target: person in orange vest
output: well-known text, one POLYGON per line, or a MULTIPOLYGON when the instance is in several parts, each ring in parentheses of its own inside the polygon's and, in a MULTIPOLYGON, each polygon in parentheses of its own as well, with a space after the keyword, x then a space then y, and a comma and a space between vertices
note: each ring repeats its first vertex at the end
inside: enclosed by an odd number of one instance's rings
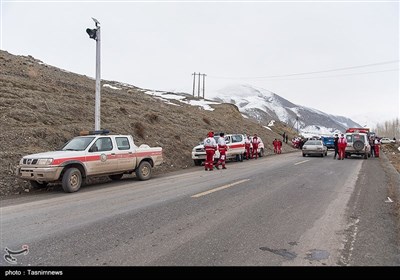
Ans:
POLYGON ((343 160, 345 155, 345 149, 347 145, 347 142, 345 136, 344 138, 344 134, 341 134, 338 141, 338 160, 343 160))
POLYGON ((223 131, 222 133, 221 131, 220 136, 218 139, 218 148, 220 155, 220 157, 216 165, 216 169, 220 169, 219 168, 220 163, 222 165, 222 169, 226 169, 225 165, 226 161, 226 154, 228 147, 227 147, 223 131))
POLYGON ((205 171, 213 171, 213 159, 215 152, 217 148, 217 144, 214 138, 214 133, 210 131, 208 134, 208 136, 204 141, 204 147, 206 152, 205 171))
POLYGON ((254 138, 253 136, 251 143, 252 143, 252 158, 254 158, 254 155, 256 160, 258 157, 258 146, 260 142, 259 137, 258 139, 257 134, 254 134, 254 138))
POLYGON ((247 160, 251 159, 250 158, 250 149, 251 141, 250 136, 245 136, 245 155, 247 160))

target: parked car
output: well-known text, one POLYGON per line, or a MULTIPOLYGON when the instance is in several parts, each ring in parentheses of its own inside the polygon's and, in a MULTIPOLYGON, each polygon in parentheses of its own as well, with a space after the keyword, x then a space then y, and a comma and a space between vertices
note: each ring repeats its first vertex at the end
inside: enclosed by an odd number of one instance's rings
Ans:
POLYGON ((308 140, 303 144, 302 151, 303 157, 312 155, 320 155, 321 157, 326 156, 327 156, 327 147, 324 145, 322 140, 308 140))
POLYGON ((382 144, 395 143, 395 140, 390 139, 386 137, 382 137, 384 138, 381 138, 380 143, 382 144))

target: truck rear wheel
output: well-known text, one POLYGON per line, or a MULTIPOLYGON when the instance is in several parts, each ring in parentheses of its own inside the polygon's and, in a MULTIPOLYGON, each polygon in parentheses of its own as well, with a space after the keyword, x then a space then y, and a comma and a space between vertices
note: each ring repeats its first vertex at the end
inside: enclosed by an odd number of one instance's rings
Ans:
POLYGON ((65 171, 65 172, 62 178, 62 186, 64 191, 70 193, 78 191, 80 189, 82 182, 82 175, 79 169, 75 168, 70 168, 65 171))
POLYGON ((201 162, 202 164, 201 160, 199 160, 195 159, 194 162, 195 166, 201 166, 201 162))
POLYGON ((260 149, 259 156, 259 157, 263 157, 264 155, 264 149, 260 149))
POLYGON ((147 180, 151 178, 152 170, 151 164, 150 163, 146 161, 142 161, 139 165, 135 172, 137 177, 141 180, 147 180))

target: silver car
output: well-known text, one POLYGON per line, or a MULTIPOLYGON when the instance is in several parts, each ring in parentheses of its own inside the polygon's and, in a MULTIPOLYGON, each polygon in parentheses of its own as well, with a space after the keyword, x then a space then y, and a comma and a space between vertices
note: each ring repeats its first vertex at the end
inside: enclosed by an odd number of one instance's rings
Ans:
POLYGON ((302 153, 304 158, 307 155, 315 155, 313 154, 320 155, 321 157, 326 156, 327 156, 327 147, 324 145, 322 140, 309 140, 305 142, 302 148, 302 153))

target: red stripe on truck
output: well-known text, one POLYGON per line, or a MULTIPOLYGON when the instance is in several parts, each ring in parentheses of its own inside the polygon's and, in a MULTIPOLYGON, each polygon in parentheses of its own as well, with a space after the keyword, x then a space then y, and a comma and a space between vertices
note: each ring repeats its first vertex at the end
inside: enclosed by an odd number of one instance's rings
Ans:
MULTIPOLYGON (((151 151, 149 152, 141 152, 129 153, 110 155, 112 154, 107 154, 107 159, 127 158, 140 157, 155 156, 162 155, 162 152, 158 151, 151 151)), ((96 161, 100 161, 100 155, 90 155, 92 156, 88 156, 70 157, 54 159, 52 165, 59 165, 67 161, 76 161, 85 162, 96 161)))

